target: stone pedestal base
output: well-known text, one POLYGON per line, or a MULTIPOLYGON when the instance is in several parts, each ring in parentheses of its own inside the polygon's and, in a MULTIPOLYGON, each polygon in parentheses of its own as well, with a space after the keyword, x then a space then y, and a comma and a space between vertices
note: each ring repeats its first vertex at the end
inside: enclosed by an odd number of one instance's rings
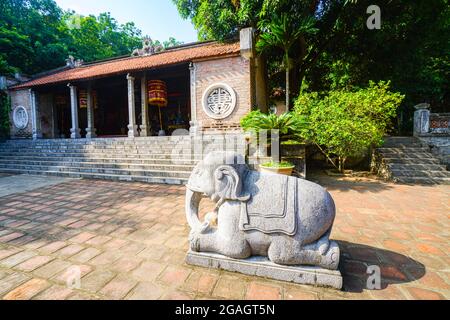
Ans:
POLYGON ((291 266, 279 265, 271 262, 265 257, 251 257, 243 260, 233 259, 218 254, 210 253, 201 253, 189 251, 186 257, 186 264, 210 268, 220 269, 249 275, 253 275, 278 280, 303 284, 327 287, 338 289, 342 289, 343 281, 340 271, 335 271, 312 266, 291 266))

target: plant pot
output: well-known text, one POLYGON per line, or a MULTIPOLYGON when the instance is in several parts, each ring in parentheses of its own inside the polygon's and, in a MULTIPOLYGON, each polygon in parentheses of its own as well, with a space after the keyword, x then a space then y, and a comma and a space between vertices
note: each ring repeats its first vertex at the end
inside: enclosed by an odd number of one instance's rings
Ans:
POLYGON ((261 172, 272 173, 280 174, 284 175, 288 175, 288 176, 292 175, 293 170, 295 167, 296 166, 284 167, 268 167, 260 165, 259 164, 259 168, 261 172))

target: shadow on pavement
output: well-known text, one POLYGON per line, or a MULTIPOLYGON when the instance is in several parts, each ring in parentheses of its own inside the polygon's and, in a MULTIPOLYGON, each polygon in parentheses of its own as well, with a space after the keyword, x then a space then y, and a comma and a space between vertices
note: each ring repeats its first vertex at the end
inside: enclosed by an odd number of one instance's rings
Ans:
POLYGON ((426 269, 423 264, 407 256, 391 251, 370 246, 347 242, 338 240, 341 251, 340 269, 343 275, 344 291, 353 292, 361 292, 365 289, 368 289, 368 282, 373 283, 371 276, 373 271, 369 275, 368 270, 368 266, 378 266, 381 274, 381 290, 385 289, 391 284, 406 283, 421 279, 426 273, 426 269))

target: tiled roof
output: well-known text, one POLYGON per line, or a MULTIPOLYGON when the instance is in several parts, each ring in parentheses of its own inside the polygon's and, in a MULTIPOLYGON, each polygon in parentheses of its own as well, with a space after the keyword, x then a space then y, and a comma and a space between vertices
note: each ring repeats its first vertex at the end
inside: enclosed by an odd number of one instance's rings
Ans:
POLYGON ((153 55, 141 57, 130 57, 84 65, 79 67, 73 68, 36 78, 13 87, 10 89, 19 89, 37 86, 83 80, 132 72, 158 67, 170 65, 202 59, 234 54, 239 53, 240 49, 239 43, 222 44, 210 43, 201 44, 173 49, 171 49, 153 55))

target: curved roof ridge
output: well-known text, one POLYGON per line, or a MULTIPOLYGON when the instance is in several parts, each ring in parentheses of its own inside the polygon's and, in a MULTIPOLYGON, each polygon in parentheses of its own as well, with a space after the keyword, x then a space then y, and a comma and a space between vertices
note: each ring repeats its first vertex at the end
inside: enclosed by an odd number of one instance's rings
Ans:
POLYGON ((199 42, 201 43, 190 44, 167 50, 151 55, 135 57, 126 57, 100 62, 82 65, 82 66, 63 70, 32 79, 31 80, 12 87, 9 89, 20 89, 66 82, 87 80, 131 72, 135 72, 158 67, 182 63, 200 59, 206 59, 228 55, 239 54, 240 50, 239 42, 228 43, 208 42, 199 42))

